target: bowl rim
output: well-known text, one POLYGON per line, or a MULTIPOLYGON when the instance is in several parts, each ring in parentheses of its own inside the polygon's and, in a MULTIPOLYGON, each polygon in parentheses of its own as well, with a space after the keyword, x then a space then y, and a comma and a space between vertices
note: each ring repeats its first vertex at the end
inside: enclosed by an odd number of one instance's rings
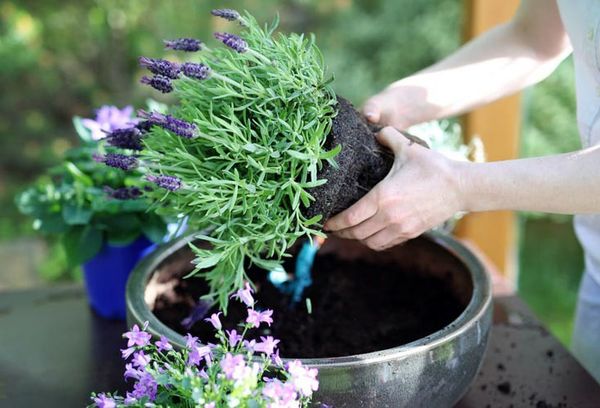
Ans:
MULTIPOLYGON (((339 357, 282 359, 286 361, 299 359, 303 364, 318 368, 328 367, 329 368, 372 364, 407 358, 412 355, 420 355, 452 341, 478 324, 487 313, 491 314, 492 300, 491 280, 481 261, 461 242, 447 234, 435 231, 429 231, 420 236, 439 245, 464 264, 470 274, 473 284, 471 299, 461 314, 445 327, 424 337, 402 345, 377 351, 339 357)), ((164 335, 173 343, 182 348, 185 344, 185 338, 158 319, 151 311, 144 299, 147 283, 158 266, 169 257, 194 240, 199 233, 193 232, 184 235, 172 241, 160 245, 157 249, 140 260, 130 275, 126 288, 126 300, 128 323, 149 322, 147 331, 157 337, 164 335)))

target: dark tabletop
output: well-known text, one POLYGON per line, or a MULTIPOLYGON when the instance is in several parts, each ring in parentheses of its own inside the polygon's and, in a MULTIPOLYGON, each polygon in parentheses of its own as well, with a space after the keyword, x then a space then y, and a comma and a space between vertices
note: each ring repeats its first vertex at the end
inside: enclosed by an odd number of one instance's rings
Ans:
MULTIPOLYGON (((110 391, 123 389, 122 373, 123 369, 119 351, 124 345, 121 334, 126 328, 125 323, 106 321, 93 314, 87 306, 81 287, 57 287, 30 291, 0 293, 0 407, 81 407, 88 404, 90 391, 110 391)), ((565 407, 600 408, 600 387, 573 357, 535 318, 516 296, 496 298, 494 324, 487 353, 482 367, 474 383, 456 408, 516 407, 565 407)))

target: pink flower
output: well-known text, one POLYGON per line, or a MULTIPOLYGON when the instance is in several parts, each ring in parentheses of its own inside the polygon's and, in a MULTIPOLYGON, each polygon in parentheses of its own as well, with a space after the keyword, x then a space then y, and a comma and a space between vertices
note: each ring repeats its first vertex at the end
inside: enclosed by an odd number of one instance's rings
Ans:
POLYGON ((280 341, 275 339, 271 336, 265 337, 261 336, 261 342, 257 343, 254 347, 254 351, 265 353, 267 356, 271 356, 274 352, 277 345, 280 341))
POLYGON ((133 110, 133 106, 126 106, 125 108, 121 109, 115 106, 105 105, 96 111, 96 119, 82 119, 81 123, 91 131, 91 138, 94 140, 99 140, 104 138, 106 134, 118 129, 129 127, 136 124, 139 120, 132 118, 133 110))
POLYGON ((121 349, 122 358, 125 360, 126 360, 135 352, 136 348, 134 347, 130 347, 126 349, 121 349))
POLYGON ((126 379, 131 378, 136 379, 136 380, 140 378, 144 371, 134 368, 132 363, 128 363, 130 364, 126 364, 125 369, 124 378, 126 379))
POLYGON ((248 282, 245 282, 244 289, 240 289, 231 297, 239 300, 245 304, 249 307, 253 307, 254 303, 254 299, 252 295, 253 291, 248 282))
POLYGON ((244 377, 246 367, 246 363, 242 355, 232 355, 231 353, 227 353, 220 363, 223 372, 228 379, 236 380, 244 377))
POLYGON ((106 396, 107 395, 103 393, 99 393, 95 398, 92 399, 98 408, 115 408, 116 404, 113 398, 106 396))
POLYGON ((169 351, 173 349, 173 347, 165 336, 161 336, 159 341, 156 341, 155 344, 157 347, 159 351, 169 351))
POLYGON ((272 317, 273 311, 271 310, 266 310, 262 312, 258 312, 253 309, 248 309, 248 316, 245 322, 251 325, 251 327, 258 328, 262 322, 266 323, 270 326, 273 321, 272 317))
POLYGON ((137 351, 133 356, 132 362, 133 366, 136 366, 141 368, 144 367, 150 363, 151 359, 150 357, 146 355, 143 351, 137 351))
POLYGON ((196 365, 200 364, 201 360, 204 358, 208 358, 207 362, 210 361, 210 357, 211 349, 209 346, 203 346, 199 347, 193 347, 188 356, 188 360, 187 365, 196 365))
POLYGON ((299 407, 297 400, 297 393, 293 385, 289 383, 283 383, 277 379, 273 379, 266 384, 262 392, 263 396, 271 400, 272 404, 269 404, 268 407, 278 408, 283 407, 299 407))
POLYGON ((210 322, 216 330, 220 330, 222 329, 222 325, 220 321, 219 316, 222 313, 220 312, 216 313, 213 313, 210 318, 204 320, 210 322))
POLYGON ((310 397, 314 391, 318 390, 318 382, 317 378, 318 370, 313 368, 305 368, 299 360, 295 360, 288 363, 287 369, 291 376, 289 381, 293 384, 296 390, 306 397, 310 397))
POLYGON ((236 330, 234 328, 233 330, 227 331, 226 332, 227 334, 230 347, 235 347, 238 342, 242 339, 242 336, 238 334, 236 330))
POLYGON ((197 346, 197 343, 198 339, 199 338, 191 336, 189 333, 185 336, 186 342, 186 348, 190 349, 191 350, 197 346))
POLYGON ((146 322, 141 331, 137 324, 133 326, 132 330, 124 334, 123 337, 127 338, 128 340, 127 346, 130 347, 134 346, 134 345, 142 347, 148 345, 151 339, 151 335, 143 330, 147 329, 148 322, 146 322))

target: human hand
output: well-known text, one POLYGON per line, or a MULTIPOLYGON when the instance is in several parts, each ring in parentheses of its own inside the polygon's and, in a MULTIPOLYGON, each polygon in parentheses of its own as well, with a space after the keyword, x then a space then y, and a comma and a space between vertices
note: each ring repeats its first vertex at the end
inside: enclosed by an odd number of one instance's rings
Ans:
POLYGON ((435 118, 432 109, 432 105, 427 102, 426 93, 425 89, 421 87, 407 84, 402 80, 389 86, 381 92, 373 96, 367 100, 362 109, 363 113, 369 122, 385 126, 392 126, 398 129, 406 129, 411 126, 435 118))
POLYGON ((395 129, 386 126, 377 136, 379 142, 393 151, 395 155, 395 161, 389 174, 359 201, 341 213, 329 219, 323 228, 342 238, 356 239, 372 249, 383 250, 415 237, 427 230, 442 223, 463 208, 460 189, 461 185, 460 178, 461 170, 465 163, 453 161, 438 153, 411 142, 395 129))

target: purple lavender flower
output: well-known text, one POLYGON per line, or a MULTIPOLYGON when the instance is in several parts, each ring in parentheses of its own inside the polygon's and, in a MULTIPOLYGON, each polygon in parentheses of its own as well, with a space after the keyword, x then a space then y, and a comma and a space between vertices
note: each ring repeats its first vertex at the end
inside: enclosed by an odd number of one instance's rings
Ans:
POLYGON ((128 339, 127 347, 138 346, 142 347, 148 345, 151 339, 151 335, 144 331, 148 325, 145 323, 141 331, 137 324, 133 326, 131 331, 124 333, 123 337, 128 339))
POLYGON ((137 158, 127 155, 116 153, 109 153, 104 156, 100 155, 94 154, 93 159, 98 162, 103 163, 110 167, 121 169, 126 171, 131 170, 137 167, 138 163, 137 158))
POLYGON ((218 32, 214 33, 214 37, 225 45, 237 52, 242 53, 246 52, 248 48, 248 44, 243 39, 236 35, 228 33, 223 33, 218 32))
POLYGON ((136 199, 140 198, 143 194, 142 190, 137 187, 123 187, 115 189, 105 185, 104 190, 108 197, 119 200, 129 200, 136 199))
POLYGON ((162 75, 155 75, 151 77, 143 76, 140 81, 142 84, 146 84, 159 91, 162 93, 169 93, 173 91, 173 86, 170 78, 162 75))
POLYGON ((203 43, 197 39, 189 38, 181 38, 173 40, 164 40, 165 47, 174 50, 189 52, 193 52, 198 51, 202 49, 203 43))
POLYGON ((139 121, 135 126, 135 128, 139 130, 142 135, 148 132, 154 125, 154 123, 148 120, 142 120, 144 121, 139 121))
POLYGON ((219 318, 219 314, 220 316, 221 312, 217 312, 219 313, 214 313, 210 316, 211 317, 204 320, 207 321, 211 323, 216 330, 220 330, 222 329, 222 325, 220 320, 219 318))
POLYGON ((197 133, 197 129, 195 125, 180 119, 178 119, 170 115, 164 115, 157 112, 153 112, 149 113, 144 111, 139 111, 138 114, 152 123, 172 132, 182 137, 189 139, 194 138, 197 133))
POLYGON ((181 66, 181 70, 185 76, 196 79, 201 80, 207 79, 209 76, 211 71, 210 67, 204 64, 200 63, 191 63, 187 62, 189 63, 185 63, 181 66))
POLYGON ((249 283, 245 281, 244 289, 241 289, 237 290, 235 294, 231 296, 231 297, 239 300, 245 304, 249 307, 253 307, 254 303, 254 300, 252 295, 253 291, 249 283))
POLYGON ((171 79, 176 79, 180 76, 181 68, 179 64, 167 60, 161 59, 156 59, 144 57, 140 57, 139 62, 140 66, 144 67, 154 74, 164 76, 171 79))
POLYGON ((229 21, 235 21, 241 18, 240 14, 235 10, 231 9, 230 9, 215 9, 211 11, 211 15, 225 19, 229 21))
POLYGON ((159 351, 168 351, 173 350, 173 346, 169 343, 168 339, 164 336, 161 336, 159 341, 156 341, 155 344, 157 347, 159 351))
POLYGON ((130 127, 126 128, 121 128, 113 130, 112 132, 106 135, 106 140, 109 145, 120 148, 125 149, 137 150, 141 150, 143 146, 141 142, 142 136, 142 132, 136 127, 130 127))
POLYGON ((154 176, 156 175, 147 175, 145 179, 149 181, 164 189, 171 191, 176 191, 182 187, 182 180, 174 176, 162 175, 154 176))
POLYGON ((263 322, 270 326, 273 321, 272 317, 273 311, 271 310, 266 310, 262 312, 258 312, 253 309, 248 309, 248 316, 245 322, 251 325, 251 327, 258 328, 263 322))
POLYGON ((261 342, 256 343, 254 347, 254 351, 265 353, 267 356, 271 356, 275 351, 277 344, 281 341, 275 339, 271 336, 267 336, 265 337, 261 336, 261 342))
POLYGON ((115 106, 106 105, 96 110, 96 119, 82 119, 81 124, 91 131, 91 136, 93 140, 99 140, 105 137, 107 132, 111 132, 116 129, 130 126, 137 123, 136 119, 132 118, 133 110, 133 106, 126 106, 125 108, 121 109, 115 106))
POLYGON ((99 393, 93 400, 94 402, 98 408, 115 408, 116 406, 115 400, 112 398, 103 393, 99 393))

